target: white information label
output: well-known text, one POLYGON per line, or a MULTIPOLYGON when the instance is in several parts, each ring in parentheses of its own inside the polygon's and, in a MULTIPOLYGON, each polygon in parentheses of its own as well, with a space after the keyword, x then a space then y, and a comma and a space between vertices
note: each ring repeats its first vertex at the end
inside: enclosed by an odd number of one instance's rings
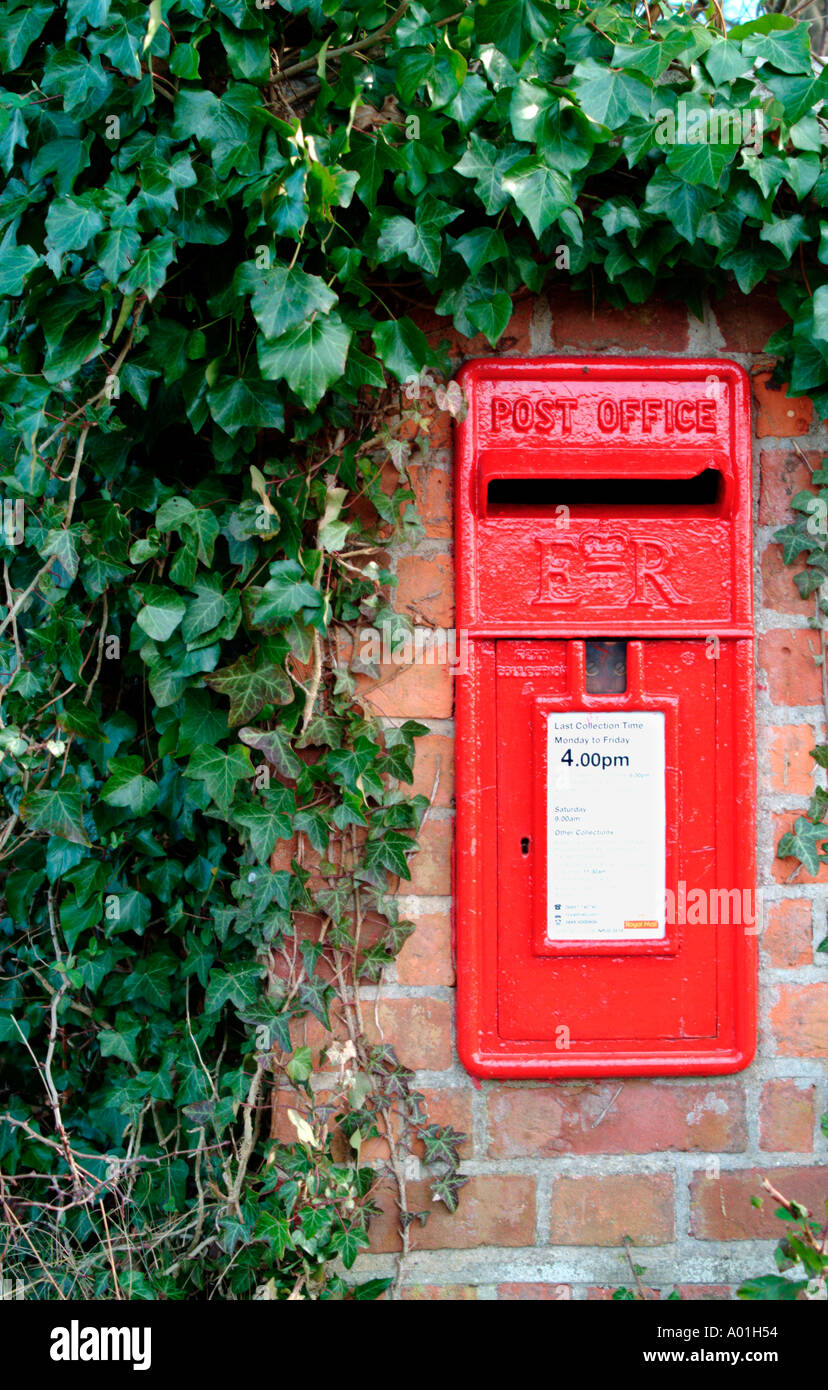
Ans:
POLYGON ((664 937, 666 872, 665 753, 664 715, 660 712, 576 712, 548 714, 548 931, 549 940, 656 939, 664 937))

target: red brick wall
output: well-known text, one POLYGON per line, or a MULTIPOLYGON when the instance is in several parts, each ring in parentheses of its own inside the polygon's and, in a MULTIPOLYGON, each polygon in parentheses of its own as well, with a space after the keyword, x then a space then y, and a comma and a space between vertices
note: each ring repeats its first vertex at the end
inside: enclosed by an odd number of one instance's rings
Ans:
MULTIPOLYGON (((380 1025, 405 1063, 418 1070, 436 1118, 468 1133, 463 1170, 471 1176, 454 1217, 435 1206, 424 1229, 415 1224, 405 1278, 409 1298, 601 1298, 630 1279, 621 1241, 628 1234, 636 1244, 647 1284, 665 1294, 678 1285, 684 1297, 729 1297, 743 1277, 772 1270, 773 1202, 761 1213, 749 1204, 765 1172, 783 1192, 821 1208, 828 1193, 828 1165, 817 1122, 828 1105, 828 956, 814 954, 826 931, 826 866, 817 880, 774 857, 774 846, 808 799, 813 765, 807 751, 825 736, 818 635, 809 626, 814 604, 800 599, 771 534, 789 518, 788 503, 825 450, 825 436, 808 403, 771 388, 763 345, 780 320, 774 302, 760 294, 723 301, 700 323, 680 304, 653 303, 623 310, 601 309, 564 292, 518 303, 500 350, 506 355, 667 354, 729 357, 749 370, 754 385, 760 882, 765 889, 766 923, 761 939, 760 1045, 756 1062, 734 1078, 555 1083, 474 1083, 459 1064, 454 1046, 453 975, 450 944, 450 860, 453 819, 452 678, 445 667, 391 668, 367 698, 377 714, 422 719, 431 731, 420 744, 414 789, 430 795, 439 767, 439 784, 402 906, 418 925, 381 993, 380 1025)), ((426 538, 414 549, 397 549, 391 560, 399 581, 396 602, 417 624, 452 624, 451 436, 446 415, 433 419, 429 449, 417 459, 413 475, 426 538)), ((384 1216, 373 1224, 374 1250, 356 1268, 390 1272, 397 1241, 391 1196, 384 1216)), ((423 315, 420 321, 434 339, 451 338, 455 362, 490 353, 485 340, 460 340, 440 319, 423 315)))

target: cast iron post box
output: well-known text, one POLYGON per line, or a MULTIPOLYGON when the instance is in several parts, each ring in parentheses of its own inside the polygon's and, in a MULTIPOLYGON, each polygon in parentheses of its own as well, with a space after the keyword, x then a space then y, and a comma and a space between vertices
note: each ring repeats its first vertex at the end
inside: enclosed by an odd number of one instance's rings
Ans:
POLYGON ((460 369, 469 411, 458 429, 456 468, 457 627, 467 644, 466 672, 457 677, 457 817, 455 909, 460 1057, 469 1071, 482 1076, 535 1077, 731 1072, 747 1066, 754 1052, 757 909, 754 856, 755 765, 753 728, 751 454, 748 382, 743 370, 729 361, 587 359, 477 360, 460 369))

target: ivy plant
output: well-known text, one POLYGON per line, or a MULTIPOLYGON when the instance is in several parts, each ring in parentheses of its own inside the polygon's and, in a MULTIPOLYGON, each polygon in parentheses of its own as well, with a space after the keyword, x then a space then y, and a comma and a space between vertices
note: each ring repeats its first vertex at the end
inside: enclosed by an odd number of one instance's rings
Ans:
POLYGON ((828 77, 810 55, 807 26, 775 14, 724 32, 718 5, 705 14, 585 0, 402 0, 7 0, 0 17, 0 462, 2 489, 0 660, 2 1119, 3 1268, 37 1297, 376 1297, 388 1284, 351 1275, 384 1174, 392 1176, 405 1253, 414 1220, 405 1179, 413 1152, 430 1168, 437 1198, 457 1206, 459 1135, 430 1123, 411 1075, 387 1046, 367 1039, 361 990, 376 991, 410 930, 396 904, 429 803, 409 793, 418 723, 374 720, 361 698, 360 628, 387 625, 399 640, 406 621, 393 611, 386 545, 422 534, 406 465, 412 447, 427 448, 429 415, 412 384, 450 371, 447 344, 426 337, 414 306, 430 303, 447 329, 499 343, 517 296, 562 283, 616 305, 673 295, 702 312, 704 295, 772 283, 788 319, 773 343, 783 377, 828 415, 828 175, 823 144, 828 77), (323 1056, 304 1039, 307 1019, 337 1037, 323 1056))

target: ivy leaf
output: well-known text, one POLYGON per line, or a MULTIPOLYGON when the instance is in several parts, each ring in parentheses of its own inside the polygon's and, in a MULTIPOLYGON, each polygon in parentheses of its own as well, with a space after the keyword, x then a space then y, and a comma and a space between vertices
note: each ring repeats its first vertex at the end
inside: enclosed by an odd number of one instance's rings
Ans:
POLYGON ((390 1287, 394 1280, 390 1277, 369 1280, 351 1287, 350 1297, 355 1301, 375 1301, 390 1287))
POLYGON ((412 850, 414 843, 409 836, 398 830, 384 830, 378 838, 369 838, 365 847, 365 864, 368 869, 386 870, 403 879, 408 880, 412 877, 406 853, 412 850))
POLYGON ((167 271, 175 255, 175 240, 173 236, 163 233, 142 246, 135 257, 131 270, 119 283, 119 287, 125 294, 144 292, 149 300, 153 300, 166 281, 167 271))
POLYGON ((816 825, 801 815, 796 819, 793 831, 782 836, 777 847, 778 858, 797 857, 811 875, 817 875, 820 869, 819 848, 828 838, 828 826, 823 824, 816 825))
POLYGON ((401 382, 417 376, 429 358, 429 345, 424 333, 409 317, 405 316, 397 320, 379 324, 372 330, 372 337, 380 358, 389 371, 401 382))
POLYGON ((270 578, 263 587, 255 611, 256 623, 265 626, 277 620, 293 617, 301 612, 311 616, 321 608, 323 603, 321 594, 307 580, 299 563, 295 560, 273 561, 270 567, 270 578))
POLYGON ((463 132, 468 131, 487 109, 491 107, 493 99, 492 94, 483 78, 478 73, 467 73, 460 90, 446 108, 446 113, 454 119, 463 132))
POLYGON ((742 48, 745 55, 762 59, 780 72, 794 74, 811 73, 811 57, 809 31, 807 24, 796 24, 786 31, 773 30, 766 34, 751 35, 743 41, 742 48))
POLYGON ((465 152, 454 168, 456 172, 475 180, 475 193, 487 214, 493 215, 509 204, 509 195, 503 188, 503 178, 509 169, 526 151, 525 146, 509 145, 501 149, 472 132, 465 152))
POLYGON ((664 215, 687 241, 695 240, 701 218, 713 204, 714 195, 705 188, 693 185, 678 177, 665 166, 659 166, 646 187, 645 206, 648 212, 664 215))
POLYGON ((109 776, 101 789, 101 797, 107 804, 128 809, 136 816, 144 816, 156 803, 159 796, 159 786, 143 774, 143 763, 140 756, 130 756, 111 758, 109 765, 109 776))
POLYGON ((187 602, 187 610, 182 622, 181 631, 185 642, 189 643, 206 633, 213 631, 223 621, 229 610, 221 575, 208 572, 200 576, 192 587, 196 597, 187 602))
POLYGON ((565 175, 550 167, 534 156, 530 156, 513 164, 503 179, 503 188, 514 200, 520 210, 525 214, 534 233, 537 238, 566 210, 574 207, 574 195, 571 182, 565 175))
POLYGON ((266 1241, 272 1253, 276 1260, 282 1260, 286 1250, 293 1247, 290 1223, 284 1216, 266 1211, 260 1211, 257 1220, 255 1231, 256 1235, 266 1241))
POLYGON ((77 544, 77 527, 51 529, 47 534, 41 553, 44 558, 53 557, 58 560, 70 581, 74 580, 78 574, 79 558, 77 544))
POLYGON ((210 390, 207 397, 212 418, 228 435, 235 436, 243 428, 282 430, 284 426, 284 410, 278 386, 273 382, 252 376, 240 378, 222 378, 214 389, 210 390))
POLYGON ((55 5, 48 0, 36 0, 36 3, 19 6, 11 13, 7 12, 0 16, 0 68, 4 74, 12 73, 20 67, 29 49, 42 32, 55 9, 55 5))
POLYGON ((340 1227, 334 1231, 331 1240, 331 1245, 338 1253, 345 1268, 350 1269, 353 1265, 361 1249, 369 1247, 370 1242, 366 1231, 362 1226, 350 1228, 340 1227))
POLYGON ((222 43, 227 54, 231 71, 235 77, 247 79, 257 84, 267 83, 270 72, 270 51, 267 36, 262 32, 245 32, 222 22, 218 27, 222 43))
POLYGON ((109 280, 115 284, 134 263, 141 246, 140 234, 136 227, 128 225, 114 227, 103 236, 96 254, 98 262, 109 280))
POLYGON ((689 183, 694 185, 701 184, 714 189, 719 187, 724 169, 733 161, 739 147, 720 144, 701 143, 699 144, 677 144, 670 148, 666 160, 667 167, 689 183))
POLYGON ((817 337, 822 340, 828 341, 828 285, 820 285, 814 293, 812 304, 814 331, 817 337))
POLYGON ((496 228, 486 226, 466 233, 453 243, 453 248, 464 260, 471 274, 475 276, 484 265, 507 256, 507 245, 502 233, 496 228))
POLYGON ((127 1027, 122 1024, 119 1029, 101 1029, 98 1035, 98 1043, 102 1057, 108 1056, 117 1058, 126 1062, 133 1066, 138 1067, 137 1038, 141 1030, 141 1024, 137 1023, 127 1027))
POLYGON ((352 747, 330 752, 327 757, 327 769, 339 779, 347 790, 356 793, 362 793, 362 778, 373 762, 377 753, 376 745, 367 737, 361 735, 356 738, 352 747))
POLYGON ((21 801, 18 811, 21 820, 35 831, 53 835, 75 844, 89 846, 91 842, 83 826, 83 793, 76 778, 64 778, 56 789, 29 792, 21 801))
POLYGON ((560 22, 560 14, 548 0, 479 0, 473 15, 477 37, 482 44, 491 44, 513 64, 519 66, 535 41, 553 37, 560 22))
POLYGON ((235 745, 227 752, 214 748, 198 748, 191 755, 184 775, 200 780, 220 809, 227 810, 234 796, 237 784, 240 780, 252 778, 254 774, 248 750, 235 745))
POLYGON ((803 242, 810 239, 806 228, 805 219, 799 213, 787 218, 775 218, 760 229, 760 239, 770 242, 783 254, 786 260, 790 261, 796 248, 803 242))
POLYGON ((747 1280, 741 1284, 737 1290, 737 1297, 744 1300, 755 1301, 795 1301, 801 1292, 808 1287, 808 1280, 791 1280, 779 1275, 767 1275, 747 1280))
POLYGON ((337 302, 337 296, 319 276, 309 274, 297 267, 279 266, 271 270, 258 270, 249 263, 242 268, 246 273, 240 282, 246 287, 253 286, 251 306, 254 315, 266 338, 273 339, 296 327, 315 313, 327 315, 337 302))
POLYGON ((384 263, 401 255, 433 276, 438 272, 441 259, 441 233, 443 228, 460 215, 460 209, 449 206, 427 193, 417 205, 414 220, 398 215, 384 215, 380 221, 377 247, 379 260, 384 263))
POLYGON ((260 752, 274 768, 279 776, 295 780, 300 776, 303 764, 293 751, 289 732, 281 725, 272 730, 265 730, 248 727, 243 727, 238 730, 238 738, 248 746, 260 752))
POLYGON ((293 817, 296 811, 295 797, 289 789, 282 787, 264 789, 261 794, 261 804, 256 804, 234 812, 234 821, 248 830, 251 847, 256 858, 266 864, 278 839, 290 839, 293 834, 293 817))
POLYGON ((803 550, 816 548, 813 538, 810 537, 801 529, 793 524, 780 529, 774 533, 774 539, 783 545, 783 560, 786 565, 790 565, 803 550))
POLYGON ((125 992, 130 999, 137 997, 159 1010, 166 1011, 169 1007, 171 996, 171 982, 177 961, 169 952, 157 951, 145 959, 139 960, 132 970, 125 992))
POLYGON ((230 699, 229 722, 233 726, 245 723, 254 717, 265 704, 285 705, 291 702, 294 696, 293 687, 284 669, 272 662, 264 662, 260 658, 245 655, 237 659, 233 664, 205 677, 205 684, 230 699))
POLYGON ((22 294, 26 279, 32 270, 42 259, 29 245, 18 246, 15 242, 14 230, 11 225, 7 230, 0 245, 0 297, 10 296, 15 297, 22 294))
POLYGON ((488 300, 481 300, 469 305, 467 311, 468 317, 474 327, 483 332, 493 347, 508 325, 512 312, 512 302, 509 295, 504 291, 499 291, 488 300))
POLYGON ((184 599, 172 590, 150 585, 139 589, 144 605, 137 614, 136 621, 147 636, 156 641, 164 641, 169 638, 181 622, 186 612, 186 605, 184 599))
POLYGON ((650 114, 651 90, 646 84, 624 70, 610 68, 589 58, 575 65, 573 86, 582 110, 594 121, 614 131, 620 129, 632 115, 646 119, 650 114))
POLYGON ((352 330, 345 326, 338 314, 332 313, 326 317, 316 318, 300 325, 273 341, 258 337, 258 359, 263 376, 270 380, 285 379, 307 408, 314 408, 332 383, 343 374, 352 330))
POLYGON ((104 219, 101 213, 88 202, 66 196, 51 203, 46 218, 47 246, 58 258, 66 252, 85 248, 104 226, 104 219))
POLYGON ((56 717, 59 726, 66 731, 73 733, 80 737, 103 743, 107 742, 107 736, 94 709, 84 705, 78 700, 68 700, 63 710, 58 713, 56 717))
POLYGON ((261 967, 240 962, 224 971, 212 971, 205 997, 205 1011, 215 1012, 221 1009, 228 1001, 232 1001, 240 1010, 255 1006, 261 993, 261 967))

